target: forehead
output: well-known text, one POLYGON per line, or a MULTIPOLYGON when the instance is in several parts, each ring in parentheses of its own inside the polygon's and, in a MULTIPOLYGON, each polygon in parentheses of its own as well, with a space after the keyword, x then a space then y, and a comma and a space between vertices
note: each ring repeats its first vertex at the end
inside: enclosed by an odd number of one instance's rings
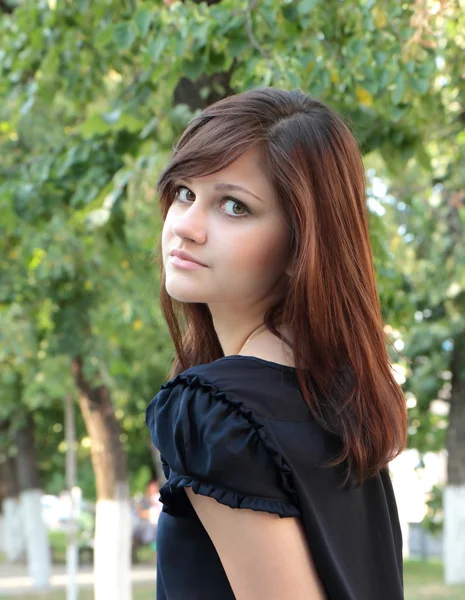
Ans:
POLYGON ((274 194, 271 179, 265 169, 262 155, 257 147, 252 147, 245 152, 236 160, 217 172, 205 176, 190 178, 200 185, 214 185, 218 183, 224 183, 241 185, 259 197, 269 197, 274 194))

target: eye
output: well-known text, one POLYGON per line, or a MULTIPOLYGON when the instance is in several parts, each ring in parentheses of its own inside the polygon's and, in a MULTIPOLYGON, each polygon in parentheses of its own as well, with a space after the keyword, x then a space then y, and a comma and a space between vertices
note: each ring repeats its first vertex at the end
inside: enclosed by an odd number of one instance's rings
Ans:
MULTIPOLYGON (((235 199, 231 198, 224 198, 225 202, 226 203, 230 202, 233 205, 240 207, 241 211, 239 214, 235 213, 233 214, 237 214, 235 215, 237 216, 232 218, 237 218, 245 216, 250 213, 247 207, 241 202, 235 199)), ((229 216, 231 215, 226 215, 229 216)))
MULTIPOLYGON (((247 217, 250 213, 248 207, 242 202, 233 198, 229 197, 225 197, 221 199, 223 203, 230 203, 239 207, 240 211, 239 213, 235 212, 231 213, 225 213, 226 217, 235 219, 247 217)), ((190 202, 195 200, 195 195, 190 189, 185 186, 180 185, 175 188, 174 193, 174 201, 185 202, 190 202)))
POLYGON ((195 196, 192 191, 188 188, 184 186, 177 186, 175 189, 174 194, 174 198, 175 200, 186 201, 184 200, 190 201, 195 199, 195 196), (187 192, 185 199, 181 197, 183 191, 187 192))

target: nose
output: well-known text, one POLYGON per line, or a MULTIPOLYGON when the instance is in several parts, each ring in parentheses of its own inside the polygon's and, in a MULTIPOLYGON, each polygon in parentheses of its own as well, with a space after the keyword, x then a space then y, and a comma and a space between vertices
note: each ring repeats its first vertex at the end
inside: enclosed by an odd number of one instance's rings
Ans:
POLYGON ((205 242, 206 236, 206 209, 202 208, 197 200, 186 210, 174 217, 172 223, 172 231, 174 235, 180 238, 188 238, 200 244, 205 242))

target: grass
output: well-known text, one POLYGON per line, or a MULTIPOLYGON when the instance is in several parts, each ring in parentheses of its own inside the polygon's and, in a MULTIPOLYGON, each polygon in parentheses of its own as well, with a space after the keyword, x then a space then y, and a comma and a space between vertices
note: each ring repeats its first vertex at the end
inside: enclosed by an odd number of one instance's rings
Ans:
MULTIPOLYGON (((405 600, 465 600, 465 585, 457 586, 446 586, 443 582, 443 568, 440 562, 405 561, 404 569, 405 600)), ((0 597, 5 600, 65 600, 66 594, 65 590, 56 590, 52 592, 20 596, 0 597)), ((133 600, 155 600, 155 584, 151 585, 138 585, 133 588, 133 600)), ((93 600, 93 591, 89 589, 81 589, 79 595, 79 600, 93 600)))
POLYGON ((404 561, 404 578, 405 600, 465 600, 465 585, 455 586, 446 586, 443 582, 443 566, 441 562, 404 561))

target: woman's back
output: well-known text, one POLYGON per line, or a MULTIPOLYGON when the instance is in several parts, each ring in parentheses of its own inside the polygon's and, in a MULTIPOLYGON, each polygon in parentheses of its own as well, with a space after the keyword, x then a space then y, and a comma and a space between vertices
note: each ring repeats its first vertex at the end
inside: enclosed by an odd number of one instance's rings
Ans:
POLYGON ((328 468, 322 465, 341 451, 341 441, 316 423, 300 393, 294 368, 251 356, 232 355, 188 369, 164 385, 147 409, 147 421, 154 444, 160 450, 168 482, 160 490, 164 508, 159 520, 157 572, 157 599, 172 598, 235 598, 216 550, 186 496, 184 487, 191 487, 195 493, 215 498, 219 502, 233 508, 244 508, 300 518, 319 578, 328 598, 336 600, 395 600, 403 598, 402 577, 402 541, 396 505, 389 475, 386 469, 356 488, 351 481, 343 487, 346 474, 341 466, 328 468))

